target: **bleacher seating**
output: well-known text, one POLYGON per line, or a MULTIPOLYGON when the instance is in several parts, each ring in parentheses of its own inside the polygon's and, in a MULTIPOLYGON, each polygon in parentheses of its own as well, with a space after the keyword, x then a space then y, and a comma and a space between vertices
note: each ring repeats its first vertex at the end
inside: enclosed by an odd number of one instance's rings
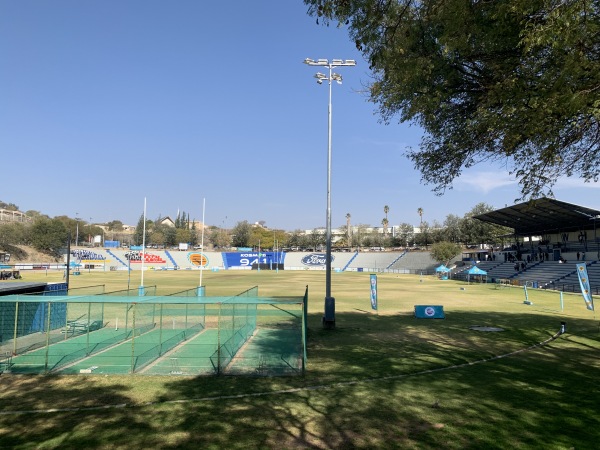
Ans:
POLYGON ((518 271, 515 267, 515 263, 511 262, 492 262, 494 266, 489 268, 489 270, 483 269, 488 272, 488 280, 491 282, 496 282, 503 279, 511 279, 515 277, 518 271))
POLYGON ((384 270, 398 257, 397 253, 385 252, 359 252, 359 253, 348 266, 348 269, 354 268, 358 269, 359 268, 373 270, 384 270))
POLYGON ((557 261, 544 261, 529 266, 523 271, 519 272, 514 278, 518 280, 520 284, 525 284, 525 282, 530 282, 535 283, 539 288, 544 288, 560 279, 565 277, 570 274, 575 272, 575 265, 560 263, 557 261))
POLYGON ((177 267, 178 265, 173 257, 169 251, 165 250, 165 253, 168 258, 172 263, 174 267, 177 267))
POLYGON ((350 265, 358 255, 360 253, 357 251, 355 252, 354 252, 352 257, 351 258, 342 269, 342 271, 345 271, 350 265))
POLYGON ((391 265, 390 269, 416 273, 420 272, 433 273, 435 272, 435 268, 440 264, 431 257, 430 252, 408 252, 391 265))
POLYGON ((389 269, 401 258, 408 253, 406 252, 408 251, 405 251, 401 253, 390 263, 390 265, 386 268, 389 269))
POLYGON ((127 267, 128 265, 128 263, 122 260, 117 254, 112 251, 108 249, 106 249, 107 254, 113 258, 121 264, 122 266, 127 267))
MULTIPOLYGON (((576 292, 580 290, 579 278, 575 266, 575 264, 567 263, 566 266, 572 266, 572 272, 565 276, 555 281, 546 287, 549 289, 555 289, 570 292, 576 292)), ((594 261, 587 264, 587 269, 588 277, 593 293, 597 293, 600 288, 600 263, 594 261)))
POLYGON ((106 258, 105 256, 97 252, 91 250, 85 249, 71 249, 71 255, 75 258, 79 260, 105 260, 106 258))

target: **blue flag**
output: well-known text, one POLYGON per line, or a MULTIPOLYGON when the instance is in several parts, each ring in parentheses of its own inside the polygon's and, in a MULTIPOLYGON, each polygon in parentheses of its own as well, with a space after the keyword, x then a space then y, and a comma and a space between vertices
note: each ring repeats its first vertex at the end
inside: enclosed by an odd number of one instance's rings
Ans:
POLYGON ((576 266, 582 294, 588 310, 594 311, 593 299, 592 296, 591 291, 586 265, 585 263, 577 263, 576 266))
POLYGON ((377 298, 377 275, 375 274, 371 274, 370 277, 370 295, 371 305, 373 310, 377 310, 378 309, 377 298))

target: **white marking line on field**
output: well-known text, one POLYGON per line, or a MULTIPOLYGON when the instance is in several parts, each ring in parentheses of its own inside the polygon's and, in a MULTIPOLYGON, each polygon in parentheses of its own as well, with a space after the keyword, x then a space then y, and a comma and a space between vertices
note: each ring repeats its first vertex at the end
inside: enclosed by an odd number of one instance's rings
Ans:
POLYGON ((111 409, 140 407, 164 404, 179 404, 255 397, 259 397, 271 395, 276 395, 335 388, 385 380, 399 379, 456 369, 492 361, 504 358, 540 347, 558 338, 561 334, 560 330, 554 335, 544 341, 525 348, 508 353, 480 360, 451 366, 425 370, 409 374, 395 375, 334 383, 326 385, 318 385, 262 392, 256 393, 186 399, 157 401, 134 404, 119 404, 89 407, 63 408, 56 408, 40 410, 6 411, 0 411, 0 415, 14 415, 40 413, 73 412, 93 411, 111 409))

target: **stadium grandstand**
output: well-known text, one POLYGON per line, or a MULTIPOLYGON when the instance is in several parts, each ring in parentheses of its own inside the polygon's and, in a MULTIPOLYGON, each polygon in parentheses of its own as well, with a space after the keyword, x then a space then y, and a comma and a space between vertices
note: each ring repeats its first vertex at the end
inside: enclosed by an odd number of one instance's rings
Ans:
POLYGON ((505 283, 515 285, 530 285, 541 288, 575 292, 579 290, 575 262, 585 262, 593 292, 598 293, 600 282, 600 244, 597 229, 600 211, 593 209, 548 198, 544 198, 488 212, 474 217, 481 221, 511 228, 515 231, 513 235, 515 245, 500 250, 480 249, 463 254, 463 264, 458 264, 452 275, 456 278, 465 278, 468 268, 474 265, 487 272, 488 281, 505 283))
MULTIPOLYGON (((451 279, 468 279, 468 270, 474 265, 488 273, 485 281, 515 285, 534 285, 540 288, 567 291, 579 291, 575 262, 585 261, 588 268, 592 289, 597 291, 600 284, 600 241, 597 230, 600 211, 552 199, 546 198, 502 208, 476 216, 477 220, 510 228, 515 231, 508 238, 513 244, 502 249, 482 245, 464 252, 449 263, 451 279)), ((113 241, 107 241, 105 247, 83 248, 72 248, 69 257, 65 255, 62 264, 16 264, 7 268, 18 271, 37 270, 65 270, 68 260, 71 273, 78 274, 82 271, 153 270, 257 270, 326 270, 326 255, 322 251, 259 251, 251 249, 224 252, 189 249, 165 249, 134 247, 124 248, 119 245, 107 245, 113 241)), ((435 274, 438 264, 427 251, 364 251, 333 251, 332 269, 336 272, 348 271, 390 273, 435 274)))

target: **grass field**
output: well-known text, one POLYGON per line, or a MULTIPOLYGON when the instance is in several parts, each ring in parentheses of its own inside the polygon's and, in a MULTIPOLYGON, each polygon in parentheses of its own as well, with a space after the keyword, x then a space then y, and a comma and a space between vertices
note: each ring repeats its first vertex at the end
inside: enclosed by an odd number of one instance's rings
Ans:
MULTIPOLYGON (((534 305, 523 305, 524 289, 438 280, 433 277, 379 274, 379 313, 370 310, 368 273, 332 273, 332 292, 336 299, 336 330, 322 330, 324 271, 270 272, 221 271, 202 274, 207 296, 230 295, 258 284, 260 296, 281 295, 301 296, 309 286, 309 331, 307 376, 303 377, 259 377, 61 376, 0 376, 0 448, 195 448, 320 448, 569 449, 596 449, 600 442, 600 388, 600 329, 593 312, 586 310, 581 296, 565 294, 562 307, 558 293, 529 289, 529 299, 534 305), (414 319, 412 310, 416 304, 444 305, 445 320, 414 319), (470 330, 473 325, 501 327, 505 332, 485 332, 470 330), (553 340, 563 321, 567 323, 567 333, 553 340)), ((156 285, 160 296, 198 285, 199 272, 145 272, 144 285, 156 285)), ((105 284, 107 291, 127 288, 127 272, 83 273, 71 279, 72 287, 105 284)), ((62 281, 62 273, 25 273, 24 281, 62 281)), ((140 272, 132 273, 130 287, 140 285, 140 272)))

